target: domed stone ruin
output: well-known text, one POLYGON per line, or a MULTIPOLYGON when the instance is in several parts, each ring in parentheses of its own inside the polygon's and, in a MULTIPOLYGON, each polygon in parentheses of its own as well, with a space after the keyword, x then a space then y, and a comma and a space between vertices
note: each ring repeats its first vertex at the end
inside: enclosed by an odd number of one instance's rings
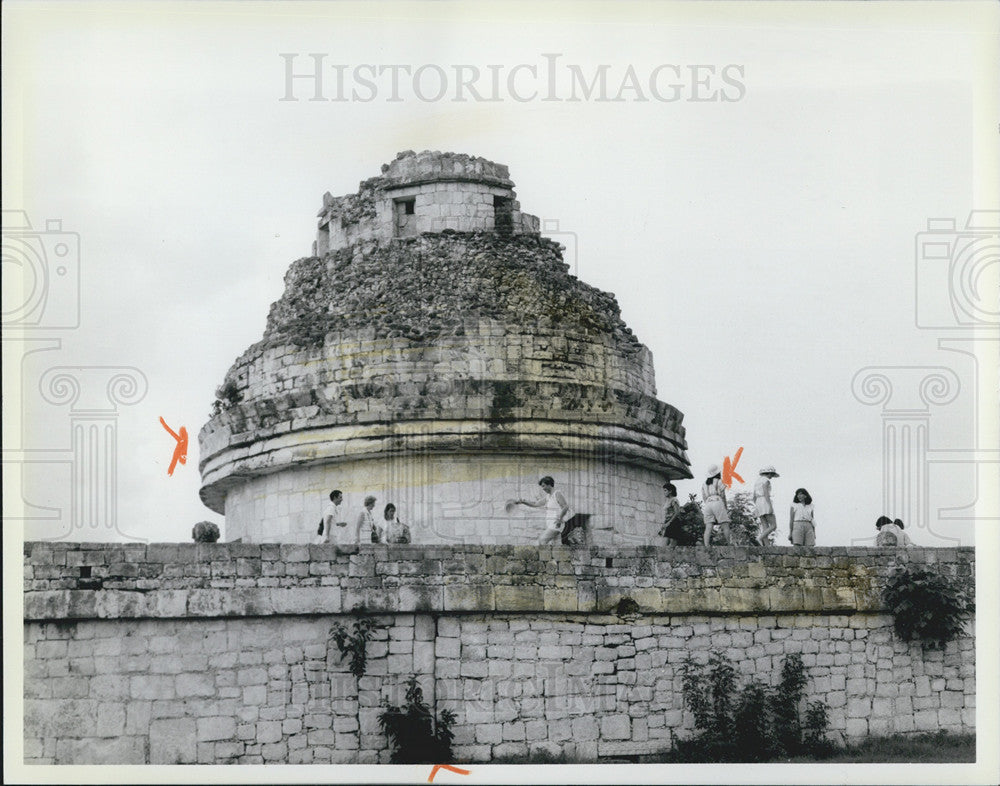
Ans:
POLYGON ((343 490, 348 521, 354 522, 366 494, 377 496, 376 521, 387 501, 395 504, 418 544, 534 544, 545 512, 525 507, 505 511, 507 499, 538 496, 538 477, 551 474, 575 512, 591 514, 585 538, 592 544, 644 544, 655 536, 664 480, 690 477, 681 412, 656 398, 652 356, 623 322, 615 297, 585 284, 570 273, 559 244, 540 235, 538 218, 521 212, 506 165, 455 153, 406 151, 347 196, 324 195, 313 255, 294 261, 285 276, 285 293, 271 308, 264 336, 235 361, 217 392, 213 416, 199 433, 203 503, 225 517, 227 539, 248 542, 311 542, 331 488, 343 490))

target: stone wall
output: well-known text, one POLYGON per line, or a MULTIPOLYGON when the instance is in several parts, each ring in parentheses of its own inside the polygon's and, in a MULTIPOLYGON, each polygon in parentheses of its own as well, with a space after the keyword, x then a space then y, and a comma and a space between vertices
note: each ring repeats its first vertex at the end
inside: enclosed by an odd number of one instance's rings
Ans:
POLYGON ((447 230, 462 232, 491 232, 497 230, 507 234, 539 233, 538 218, 521 212, 506 166, 475 157, 460 154, 425 151, 419 154, 404 150, 393 162, 383 167, 383 175, 362 182, 357 193, 336 197, 325 193, 319 215, 317 239, 312 253, 321 257, 331 251, 369 240, 385 240, 447 230))
POLYGON ((973 580, 974 550, 823 548, 794 552, 789 549, 654 549, 368 546, 341 557, 325 546, 204 544, 115 545, 34 543, 25 545, 25 758, 34 763, 268 763, 385 762, 388 752, 376 718, 384 701, 401 701, 401 686, 411 674, 419 677, 430 704, 457 712, 456 752, 461 762, 546 751, 588 761, 650 753, 669 748, 670 733, 686 734, 693 724, 682 705, 679 666, 689 654, 702 661, 715 649, 733 658, 742 674, 774 684, 784 654, 802 653, 809 697, 827 702, 833 736, 850 740, 877 733, 975 729, 975 669, 972 631, 939 653, 897 640, 878 596, 884 578, 898 563, 933 563, 949 574, 973 580), (365 676, 356 681, 330 637, 333 626, 350 623, 362 610, 375 619, 365 676), (624 596, 637 601, 640 611, 625 619, 614 611, 624 596))

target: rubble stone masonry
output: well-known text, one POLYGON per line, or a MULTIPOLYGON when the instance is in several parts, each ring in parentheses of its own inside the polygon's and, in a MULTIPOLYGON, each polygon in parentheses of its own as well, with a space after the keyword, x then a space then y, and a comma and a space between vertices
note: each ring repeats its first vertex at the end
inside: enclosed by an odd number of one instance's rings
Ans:
POLYGON ((941 652, 898 640, 879 597, 884 580, 897 563, 934 564, 948 574, 974 580, 973 549, 768 548, 669 549, 480 546, 363 546, 339 557, 331 546, 283 544, 26 544, 25 548, 24 643, 25 761, 29 763, 268 763, 387 762, 389 750, 376 718, 385 701, 401 702, 406 678, 416 674, 432 707, 456 712, 455 751, 460 763, 546 751, 589 762, 658 752, 692 731, 692 719, 683 706, 679 666, 689 654, 703 663, 713 650, 728 654, 743 675, 774 685, 785 654, 802 653, 809 698, 827 703, 832 737, 851 741, 872 734, 975 730, 974 628, 941 652), (362 609, 376 622, 367 646, 367 673, 356 680, 330 635, 335 624, 349 626, 362 609), (625 613, 625 597, 639 605, 634 614, 625 613))

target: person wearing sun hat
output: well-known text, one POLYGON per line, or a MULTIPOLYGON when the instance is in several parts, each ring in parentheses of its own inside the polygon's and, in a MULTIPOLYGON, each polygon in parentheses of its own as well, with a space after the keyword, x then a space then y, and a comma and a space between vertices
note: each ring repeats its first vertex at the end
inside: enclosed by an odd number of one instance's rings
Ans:
POLYGON ((762 468, 759 473, 759 479, 755 482, 754 493, 754 501, 757 513, 761 521, 761 530, 759 537, 761 545, 769 545, 770 535, 777 530, 776 518, 770 496, 771 486, 770 479, 780 477, 771 464, 762 468))
POLYGON ((725 486, 721 480, 721 472, 719 466, 713 464, 708 468, 706 481, 702 488, 702 494, 704 502, 703 511, 705 526, 703 538, 704 547, 709 548, 713 526, 717 522, 723 530, 727 546, 733 544, 729 525, 730 521, 725 500, 725 486))

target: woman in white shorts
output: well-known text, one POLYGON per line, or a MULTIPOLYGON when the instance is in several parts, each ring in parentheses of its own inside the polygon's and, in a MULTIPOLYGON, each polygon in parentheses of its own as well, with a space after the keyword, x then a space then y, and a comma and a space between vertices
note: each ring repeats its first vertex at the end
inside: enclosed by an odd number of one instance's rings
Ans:
POLYGON ((815 547, 815 519, 811 495, 803 488, 798 488, 795 493, 790 511, 789 540, 796 546, 815 547))
POLYGON ((702 488, 703 504, 703 514, 705 526, 703 537, 704 547, 709 548, 713 525, 718 524, 722 529, 727 545, 732 545, 732 540, 729 524, 730 520, 728 514, 725 496, 725 486, 721 480, 721 472, 718 465, 711 465, 707 472, 708 476, 702 488))
POLYGON ((759 538, 761 545, 767 546, 770 542, 769 538, 777 529, 776 517, 770 496, 771 488, 770 479, 780 477, 773 466, 766 466, 760 470, 759 477, 755 484, 754 491, 754 500, 756 511, 761 522, 761 527, 759 538))

